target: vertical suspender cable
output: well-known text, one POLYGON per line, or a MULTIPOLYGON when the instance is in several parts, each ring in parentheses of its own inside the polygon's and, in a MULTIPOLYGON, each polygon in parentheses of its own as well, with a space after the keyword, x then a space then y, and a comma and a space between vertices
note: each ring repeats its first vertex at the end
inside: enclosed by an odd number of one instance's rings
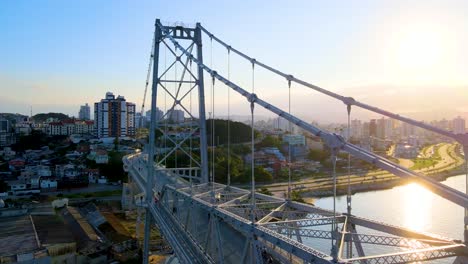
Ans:
MULTIPOLYGON (((164 109, 165 113, 166 117, 164 120, 164 155, 166 155, 167 147, 167 120, 168 118, 167 113, 168 109, 167 108, 167 91, 165 91, 164 94, 164 109)), ((164 57, 165 68, 167 71, 167 53, 168 49, 167 47, 165 48, 164 57)), ((164 167, 167 168, 167 158, 164 158, 164 167)))
MULTIPOLYGON (((212 197, 214 201, 214 193, 215 171, 215 125, 214 120, 215 116, 214 109, 214 95, 215 97, 214 88, 214 76, 212 76, 211 89, 211 110, 212 114, 211 119, 211 129, 212 157, 212 165, 211 171, 212 193, 212 197)), ((213 66, 213 39, 214 38, 210 37, 210 67, 212 70, 213 66)))
MULTIPOLYGON (((192 135, 190 135, 189 142, 189 151, 190 155, 189 160, 189 168, 190 166, 189 173, 189 178, 191 193, 192 195, 192 176, 193 178, 192 171, 192 159, 193 155, 192 150, 192 135)), ((190 70, 189 79, 189 87, 193 86, 192 85, 192 61, 190 58, 189 63, 190 70)), ((193 90, 188 92, 190 93, 189 97, 189 103, 190 115, 192 115, 192 94, 193 90)), ((194 128, 193 127, 193 118, 191 118, 190 121, 190 133, 192 133, 194 128)))
MULTIPOLYGON (((255 206, 256 208, 255 201, 255 173, 254 171, 255 167, 254 150, 255 152, 254 145, 254 101, 252 100, 250 105, 251 111, 251 154, 252 158, 251 163, 251 212, 251 220, 253 225, 255 222, 255 206)), ((254 66, 255 66, 254 62, 252 62, 252 94, 254 94, 255 88, 255 70, 254 66)))
MULTIPOLYGON (((348 153, 348 175, 347 184, 348 182, 347 191, 347 212, 349 216, 351 213, 351 189, 350 185, 351 167, 351 155, 352 154, 348 153)), ((351 128, 350 121, 351 109, 351 105, 347 105, 347 122, 348 120, 347 127, 347 140, 349 143, 351 136, 351 128)), ((351 235, 351 239, 348 243, 347 248, 347 257, 350 258, 352 257, 352 237, 351 235)), ((349 230, 345 230, 348 231, 349 233, 349 230)))
MULTIPOLYGON (((291 197, 291 137, 288 142, 288 197, 287 197, 290 201, 291 197)), ((288 109, 290 115, 291 113, 291 82, 292 81, 288 80, 288 109)), ((289 132, 291 135, 292 137, 292 124, 290 120, 289 122, 289 132)))
MULTIPOLYGON (((177 73, 177 61, 175 65, 175 80, 174 85, 175 83, 174 90, 174 97, 178 96, 177 95, 178 78, 177 73)), ((174 153, 175 157, 175 168, 179 167, 178 166, 177 157, 178 159, 177 151, 178 153, 178 148, 177 146, 178 142, 178 138, 176 135, 174 138, 176 144, 174 153)), ((178 119, 176 115, 175 116, 175 111, 176 103, 173 103, 174 106, 171 113, 173 117, 172 116, 173 122, 175 119, 176 125, 176 129, 177 131, 179 127, 178 124, 178 119)), ((178 60, 177 53, 177 46, 175 49, 176 61, 178 60)), ((174 99, 177 100, 177 98, 174 99)))
MULTIPOLYGON (((230 186, 231 178, 230 164, 231 160, 230 161, 231 156, 230 147, 230 136, 231 138, 230 131, 230 92, 231 88, 227 85, 227 96, 228 100, 227 109, 228 116, 227 125, 227 138, 228 136, 227 143, 228 152, 227 159, 228 159, 227 164, 227 171, 228 169, 227 176, 227 184, 228 188, 230 186)), ((228 48, 228 57, 227 78, 230 82, 230 48, 228 48)))
MULTIPOLYGON (((348 175, 347 184, 348 182, 347 191, 347 213, 350 214, 351 214, 351 189, 350 185, 351 167, 351 155, 352 154, 348 153, 348 175)), ((351 111, 351 105, 347 105, 347 138, 348 142, 349 142, 351 135, 350 117, 351 111)))
POLYGON ((336 185, 337 181, 336 176, 336 169, 337 153, 337 149, 332 149, 332 162, 333 170, 332 168, 333 184, 333 218, 331 230, 332 232, 332 237, 331 241, 332 245, 331 254, 334 260, 338 259, 337 258, 337 250, 335 241, 335 237, 337 229, 336 214, 336 185))

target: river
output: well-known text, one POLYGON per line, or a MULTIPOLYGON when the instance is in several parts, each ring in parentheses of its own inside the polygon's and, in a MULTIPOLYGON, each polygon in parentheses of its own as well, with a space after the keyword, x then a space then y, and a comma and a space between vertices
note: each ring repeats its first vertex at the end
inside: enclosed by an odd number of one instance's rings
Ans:
MULTIPOLYGON (((463 240, 463 225, 464 213, 463 208, 444 199, 432 193, 423 187, 415 183, 411 183, 406 185, 396 187, 392 189, 353 194, 352 199, 352 214, 404 227, 423 232, 429 232, 455 239, 463 240)), ((448 179, 442 183, 459 190, 465 192, 465 175, 459 175, 448 179)), ((333 196, 316 200, 316 206, 328 209, 333 209, 333 196)), ((336 202, 338 212, 346 212, 346 196, 338 196, 336 202)), ((445 261, 441 262, 437 261, 437 263, 451 263, 445 261)))

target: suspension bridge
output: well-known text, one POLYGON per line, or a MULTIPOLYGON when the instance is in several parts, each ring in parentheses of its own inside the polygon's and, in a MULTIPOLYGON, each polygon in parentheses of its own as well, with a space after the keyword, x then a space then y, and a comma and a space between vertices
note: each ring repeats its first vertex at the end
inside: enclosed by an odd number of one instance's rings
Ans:
MULTIPOLYGON (((124 157, 124 169, 129 175, 129 184, 137 191, 126 194, 132 196, 136 205, 146 210, 144 237, 144 262, 148 264, 150 233, 151 226, 156 225, 173 250, 180 263, 407 263, 432 262, 439 259, 445 259, 451 263, 468 263, 467 243, 468 239, 468 195, 352 144, 341 136, 321 129, 291 114, 291 98, 289 92, 289 110, 285 111, 263 99, 261 94, 255 94, 255 67, 259 67, 285 79, 290 89, 292 83, 312 89, 344 103, 348 114, 348 128, 352 107, 358 107, 443 135, 459 142, 468 154, 468 134, 457 134, 383 110, 321 88, 271 67, 245 54, 224 42, 198 23, 194 26, 176 25, 164 25, 156 19, 151 56, 145 91, 152 75, 151 116, 149 141, 144 151, 124 157), (294 125, 318 137, 330 148, 333 168, 331 176, 334 180, 334 196, 336 200, 336 162, 338 152, 348 152, 348 173, 351 156, 363 160, 403 178, 410 179, 424 186, 432 192, 460 206, 460 210, 465 210, 465 222, 460 224, 464 231, 464 241, 412 230, 352 215, 351 191, 348 185, 347 212, 337 212, 334 204, 333 211, 290 200, 291 188, 289 183, 287 198, 274 197, 256 192, 254 163, 254 123, 256 107, 261 107, 289 121, 290 127, 294 125), (215 182, 215 169, 208 164, 214 164, 215 132, 213 122, 209 139, 207 132, 205 91, 211 90, 211 107, 208 111, 211 120, 215 119, 214 99, 219 84, 227 88, 229 101, 232 91, 246 98, 250 105, 252 133, 251 188, 246 190, 231 185, 231 174, 228 168, 227 185, 215 182), (211 46, 213 41, 226 50, 227 60, 227 73, 221 73, 203 61, 203 38, 209 38, 211 46), (230 76, 230 56, 237 56, 251 64, 252 85, 250 90, 237 84, 230 76), (176 109, 189 115, 183 122, 177 118, 176 109), (188 163, 178 164, 177 154, 187 157, 188 163), (209 77, 210 89, 205 89, 205 77, 209 77), (164 116, 158 116, 158 107, 165 110, 164 116), (168 167, 169 159, 176 163, 168 167)), ((231 136, 228 123, 228 149, 231 136)), ((228 101, 228 122, 230 118, 230 102, 228 101)))

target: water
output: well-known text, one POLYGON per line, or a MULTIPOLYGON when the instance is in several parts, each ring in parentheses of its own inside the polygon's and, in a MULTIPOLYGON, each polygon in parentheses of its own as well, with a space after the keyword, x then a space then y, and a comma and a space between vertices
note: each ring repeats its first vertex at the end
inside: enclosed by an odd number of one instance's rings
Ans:
MULTIPOLYGON (((352 197, 352 213, 355 215, 424 232, 428 232, 455 239, 463 240, 464 209, 432 193, 423 187, 415 183, 411 183, 406 185, 393 188, 393 189, 354 194, 352 197)), ((442 183, 465 193, 465 175, 459 175, 448 179, 442 183)), ((333 198, 325 198, 319 199, 314 203, 319 207, 329 209, 333 209, 333 198)), ((346 196, 339 196, 337 199, 337 211, 342 212, 346 212, 346 196)))

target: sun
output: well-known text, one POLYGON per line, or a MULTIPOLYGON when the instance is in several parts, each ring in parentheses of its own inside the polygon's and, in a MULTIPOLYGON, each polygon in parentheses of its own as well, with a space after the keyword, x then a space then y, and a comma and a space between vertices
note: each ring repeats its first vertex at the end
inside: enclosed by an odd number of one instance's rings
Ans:
POLYGON ((412 28, 405 30, 399 39, 396 49, 395 59, 399 67, 405 70, 416 71, 424 71, 438 66, 443 56, 444 51, 443 38, 442 34, 435 29, 425 28, 412 28))

